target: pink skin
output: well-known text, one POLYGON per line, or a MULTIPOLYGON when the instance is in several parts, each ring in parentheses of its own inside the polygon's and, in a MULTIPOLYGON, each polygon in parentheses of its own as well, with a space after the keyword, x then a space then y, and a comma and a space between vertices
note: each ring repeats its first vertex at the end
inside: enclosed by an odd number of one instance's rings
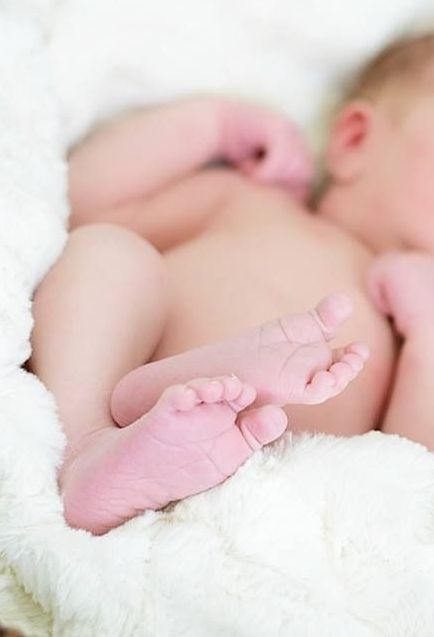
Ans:
MULTIPOLYGON (((409 104, 402 104, 403 95, 390 94, 377 102, 370 102, 360 99, 349 102, 338 115, 326 151, 327 171, 331 177, 331 184, 318 204, 318 214, 333 220, 376 252, 400 249, 434 251, 434 181, 431 176, 434 163, 434 131, 432 125, 432 115, 434 111, 434 92, 429 84, 407 97, 409 104)), ((298 129, 283 118, 264 109, 229 103, 224 108, 222 154, 242 172, 260 183, 283 186, 301 199, 305 198, 312 183, 313 167, 311 157, 298 129), (257 150, 264 150, 258 157, 257 150)))
MULTIPOLYGON (((351 101, 343 108, 338 116, 327 147, 326 164, 333 181, 318 206, 319 215, 335 220, 350 233, 357 236, 374 251, 389 251, 378 260, 370 275, 370 289, 380 311, 394 316, 396 326, 402 335, 408 333, 410 316, 427 316, 427 305, 431 304, 432 284, 432 258, 423 252, 433 253, 434 249, 434 181, 432 177, 434 162, 434 129, 431 122, 434 109, 434 92, 429 78, 413 95, 391 94, 374 103, 358 99, 351 101), (414 251, 410 253, 394 252, 403 248, 414 251), (413 303, 406 302, 410 294, 413 303)), ((312 162, 298 131, 284 120, 264 115, 263 120, 238 122, 235 109, 229 113, 233 128, 231 135, 232 143, 242 148, 243 135, 249 140, 250 158, 235 163, 254 179, 270 185, 281 183, 289 189, 295 184, 296 189, 310 185, 312 178, 312 162), (265 140, 258 144, 266 149, 263 160, 255 162, 253 152, 255 138, 265 140)), ((237 159, 237 153, 228 147, 227 156, 237 159)))
POLYGON ((434 268, 432 254, 434 250, 434 181, 432 177, 434 162, 434 130, 431 122, 434 109, 434 93, 430 66, 429 72, 412 87, 387 88, 376 101, 353 100, 344 107, 338 117, 327 148, 326 159, 331 184, 319 202, 317 214, 332 221, 364 244, 374 253, 396 251, 378 258, 370 274, 370 293, 380 312, 392 317, 395 328, 404 339, 400 352, 397 373, 381 428, 385 432, 398 434, 425 444, 429 449, 434 450, 434 435, 432 425, 432 395, 431 380, 434 375, 434 292, 434 268))
MULTIPOLYGON (((301 200, 307 196, 313 175, 313 164, 308 148, 296 126, 281 115, 256 105, 216 98, 198 98, 167 104, 156 109, 150 109, 129 118, 122 119, 96 133, 73 154, 70 163, 70 196, 72 212, 72 227, 85 223, 108 220, 106 215, 127 202, 142 200, 216 160, 226 161, 251 178, 263 184, 283 187, 301 200), (174 153, 173 138, 178 140, 177 152, 174 153), (91 181, 86 177, 91 170, 94 176, 91 181), (95 164, 99 169, 97 174, 93 169, 95 164), (201 135, 194 134, 197 130, 201 130, 201 135)), ((128 224, 125 218, 118 223, 128 224)))
POLYGON ((96 534, 104 533, 145 509, 159 509, 169 503, 215 486, 227 478, 257 449, 280 436, 286 428, 287 420, 283 410, 273 406, 266 406, 246 412, 235 425, 237 414, 252 403, 256 397, 255 389, 232 376, 210 379, 196 379, 184 385, 173 386, 165 390, 153 408, 135 423, 121 432, 113 428, 98 430, 83 440, 77 452, 63 469, 61 478, 66 517, 72 526, 86 528, 96 534))
POLYGON ((432 397, 432 379, 434 375, 434 257, 426 253, 412 252, 388 253, 376 260, 369 274, 369 287, 373 298, 380 311, 392 318, 395 327, 404 340, 402 346, 394 388, 390 403, 382 425, 382 430, 387 433, 395 433, 425 445, 434 452, 434 439, 432 397))
POLYGON ((424 331, 428 329, 434 331, 434 257, 424 252, 409 251, 411 252, 395 252, 387 253, 376 260, 369 274, 369 288, 371 296, 380 312, 393 318, 395 327, 401 336, 408 338, 418 330, 424 331))
POLYGON ((257 394, 256 404, 273 404, 281 407, 290 404, 318 404, 340 393, 361 370, 368 355, 366 345, 354 343, 343 349, 333 351, 327 342, 335 337, 340 325, 352 314, 352 305, 347 296, 336 294, 325 298, 313 312, 287 316, 249 331, 239 337, 207 345, 167 358, 141 366, 125 376, 114 389, 111 403, 112 417, 119 426, 129 425, 150 409, 168 383, 182 383, 200 373, 211 375, 212 371, 222 373, 227 369, 255 387, 257 394))
POLYGON ((313 177, 313 161, 306 142, 297 127, 287 119, 266 109, 251 105, 233 103, 225 106, 222 131, 222 150, 224 158, 234 164, 237 169, 248 177, 260 183, 287 188, 299 200, 304 200, 309 193, 313 177))
MULTIPOLYGON (((343 294, 328 297, 311 313, 289 316, 251 331, 235 339, 197 349, 144 367, 138 371, 160 364, 159 375, 167 381, 174 369, 185 375, 191 374, 196 365, 231 366, 234 360, 239 362, 243 376, 255 378, 255 387, 234 377, 227 377, 198 379, 166 389, 155 403, 152 393, 146 399, 156 404, 137 415, 136 421, 123 429, 105 428, 92 433, 83 439, 62 470, 61 481, 67 521, 73 526, 86 528, 97 534, 103 533, 146 509, 158 509, 173 501, 215 486, 234 473, 255 450, 281 436, 287 425, 286 414, 277 404, 312 404, 322 402, 340 393, 360 372, 368 355, 367 348, 360 344, 353 344, 344 349, 333 351, 326 342, 333 337, 352 309, 349 300, 343 294), (244 412, 256 400, 256 409, 244 412), (253 356, 259 371, 252 368, 253 356)), ((114 402, 120 411, 130 407, 130 386, 132 382, 135 396, 145 395, 149 388, 142 374, 139 380, 143 383, 139 392, 135 373, 129 375, 115 395, 114 402)), ((143 407, 143 402, 133 405, 136 412, 143 407)))

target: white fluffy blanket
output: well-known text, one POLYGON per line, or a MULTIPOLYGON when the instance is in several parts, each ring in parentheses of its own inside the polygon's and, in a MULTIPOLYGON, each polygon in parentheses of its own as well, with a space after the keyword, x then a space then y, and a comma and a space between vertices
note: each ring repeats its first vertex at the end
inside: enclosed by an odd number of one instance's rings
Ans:
POLYGON ((0 4, 0 617, 3 624, 19 627, 31 637, 63 636, 184 637, 432 637, 434 633, 434 457, 419 445, 377 433, 347 440, 330 437, 289 437, 251 459, 232 479, 217 489, 185 501, 166 513, 143 515, 100 539, 65 527, 55 476, 64 443, 53 401, 37 379, 19 368, 29 355, 30 294, 62 248, 65 238, 66 200, 64 151, 95 123, 129 106, 195 92, 223 92, 255 97, 287 111, 312 133, 321 106, 332 98, 340 80, 390 36, 434 14, 433 0, 327 0, 182 0, 63 0, 3 0, 0 4))

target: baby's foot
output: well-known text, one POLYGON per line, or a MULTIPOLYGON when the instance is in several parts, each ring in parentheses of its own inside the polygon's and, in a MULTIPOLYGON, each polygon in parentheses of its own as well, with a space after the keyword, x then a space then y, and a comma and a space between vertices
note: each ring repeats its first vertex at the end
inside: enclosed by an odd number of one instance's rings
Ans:
POLYGON ((163 383, 184 382, 186 375, 233 373, 255 387, 257 394, 257 404, 271 404, 282 406, 289 404, 315 404, 323 402, 342 392, 361 370, 368 356, 367 346, 355 342, 341 350, 332 350, 327 342, 335 337, 344 320, 348 318, 352 311, 351 303, 347 296, 335 294, 324 299, 313 311, 301 314, 292 314, 249 331, 239 337, 208 345, 140 367, 123 378, 113 392, 111 407, 114 419, 121 426, 131 423, 148 410, 150 401, 163 383))
POLYGON ((100 430, 84 440, 79 449, 64 467, 61 477, 66 519, 71 526, 83 528, 97 534, 103 533, 147 509, 160 509, 169 503, 210 488, 220 483, 235 472, 255 450, 276 439, 284 432, 287 422, 285 413, 279 407, 269 406, 246 411, 236 423, 237 415, 257 398, 254 388, 235 377, 226 376, 221 378, 194 380, 165 390, 155 406, 130 427, 123 429, 111 427, 100 430))
POLYGON ((434 257, 424 252, 393 252, 380 257, 376 260, 369 273, 369 287, 372 298, 381 312, 392 317, 397 330, 402 336, 407 337, 417 328, 427 327, 432 331, 434 324, 434 257))
POLYGON ((237 372, 255 386, 260 402, 270 403, 282 406, 290 404, 320 404, 341 393, 362 369, 369 355, 367 346, 360 343, 353 343, 344 348, 332 350, 327 342, 335 337, 342 324, 352 313, 352 305, 348 297, 338 294, 327 297, 311 312, 291 315, 264 325, 258 330, 256 346, 251 361, 251 373, 246 370, 237 372))

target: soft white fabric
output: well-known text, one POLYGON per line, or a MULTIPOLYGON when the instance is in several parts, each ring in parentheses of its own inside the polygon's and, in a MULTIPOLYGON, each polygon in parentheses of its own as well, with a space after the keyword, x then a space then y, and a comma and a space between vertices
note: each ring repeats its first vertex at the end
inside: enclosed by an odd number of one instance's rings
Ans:
POLYGON ((395 32, 432 20, 434 8, 428 0, 366 0, 361 4, 345 0, 267 0, 157 0, 73 0, 12 0, 0 2, 0 610, 1 622, 20 627, 33 637, 61 636, 186 637, 327 637, 430 637, 434 630, 434 459, 422 446, 376 433, 348 440, 317 436, 285 440, 252 458, 232 479, 218 489, 183 502, 167 513, 145 515, 99 539, 65 527, 55 480, 64 442, 52 399, 35 377, 19 369, 29 354, 30 294, 64 245, 67 209, 64 148, 78 140, 95 123, 127 107, 195 92, 223 92, 261 99, 291 114, 311 133, 322 105, 333 99, 343 78, 395 32))

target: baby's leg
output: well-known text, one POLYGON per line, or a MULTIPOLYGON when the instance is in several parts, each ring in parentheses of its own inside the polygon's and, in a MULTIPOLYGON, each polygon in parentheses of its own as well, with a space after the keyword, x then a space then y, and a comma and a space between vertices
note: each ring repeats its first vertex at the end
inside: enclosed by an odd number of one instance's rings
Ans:
POLYGON ((282 406, 292 404, 319 404, 340 393, 361 370, 368 355, 367 347, 354 343, 341 350, 332 350, 328 343, 337 333, 344 320, 351 314, 352 308, 347 296, 335 294, 326 298, 311 312, 286 316, 249 330, 237 337, 196 348, 178 355, 147 364, 131 372, 119 382, 112 395, 112 413, 115 420, 120 426, 128 425, 146 412, 167 384, 182 382, 197 374, 218 375, 230 372, 254 386, 257 391, 257 405, 271 404, 282 406))
POLYGON ((398 434, 426 445, 430 450, 434 451, 434 412, 433 389, 434 367, 434 258, 428 254, 415 252, 392 253, 378 259, 370 273, 370 284, 372 296, 378 307, 383 313, 392 317, 397 330, 404 339, 400 356, 397 375, 390 403, 381 428, 383 432, 398 434))
POLYGON ((53 393, 57 401, 59 413, 68 440, 67 459, 84 437, 104 426, 114 426, 109 409, 110 394, 118 379, 136 365, 148 359, 158 342, 164 326, 167 305, 164 266, 158 253, 148 244, 130 231, 110 225, 98 224, 83 227, 73 232, 62 256, 45 278, 36 293, 34 304, 35 325, 32 336, 32 355, 30 367, 53 393))
POLYGON ((63 256, 46 277, 37 292, 34 305, 35 319, 31 368, 54 394, 68 441, 65 460, 60 476, 67 520, 71 525, 102 533, 147 508, 160 508, 169 502, 213 486, 232 474, 255 449, 281 435, 286 428, 286 417, 279 408, 271 406, 249 412, 235 424, 237 413, 255 399, 255 390, 234 378, 200 379, 165 391, 150 411, 126 430, 117 429, 110 415, 109 400, 113 387, 120 377, 151 355, 164 325, 166 307, 164 271, 159 255, 137 235, 119 227, 100 224, 81 228, 72 234, 63 256))

